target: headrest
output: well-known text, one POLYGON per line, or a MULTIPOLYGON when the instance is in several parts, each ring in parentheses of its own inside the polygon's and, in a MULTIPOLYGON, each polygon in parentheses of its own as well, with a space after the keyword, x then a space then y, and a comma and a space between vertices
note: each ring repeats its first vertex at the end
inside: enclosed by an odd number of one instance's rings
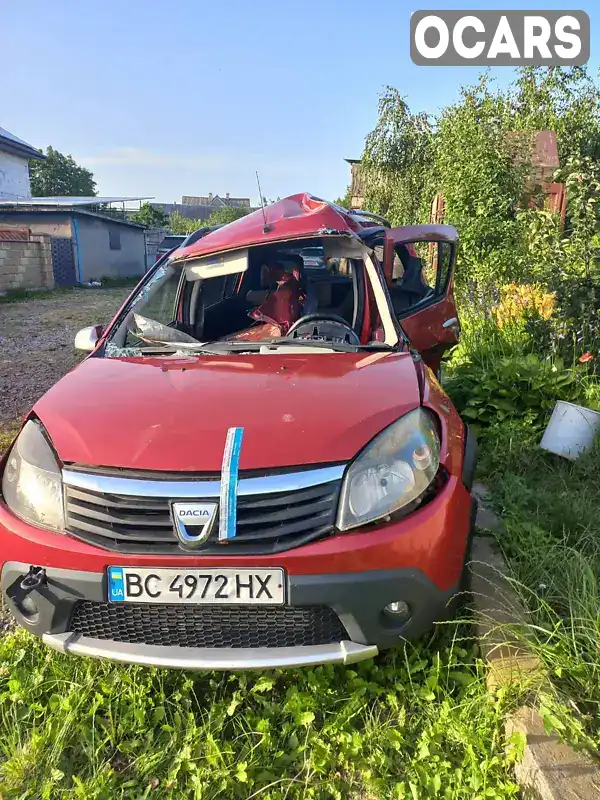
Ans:
POLYGON ((281 327, 285 334, 289 328, 300 316, 300 309, 301 290, 298 282, 293 275, 283 272, 279 280, 277 290, 269 296, 267 300, 257 308, 250 312, 249 316, 256 321, 273 322, 281 327))

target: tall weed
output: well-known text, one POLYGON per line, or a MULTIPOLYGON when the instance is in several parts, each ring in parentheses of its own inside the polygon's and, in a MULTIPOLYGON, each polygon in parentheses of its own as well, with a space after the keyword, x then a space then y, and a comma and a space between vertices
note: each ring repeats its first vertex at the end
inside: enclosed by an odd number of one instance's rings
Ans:
POLYGON ((506 556, 517 588, 528 611, 527 623, 516 631, 539 656, 564 703, 576 711, 576 718, 597 747, 600 743, 600 591, 598 583, 600 572, 600 519, 597 514, 600 503, 600 443, 574 463, 539 450, 538 436, 521 424, 497 425, 488 430, 483 449, 482 472, 491 488, 494 502, 503 519, 503 530, 499 542, 506 556))

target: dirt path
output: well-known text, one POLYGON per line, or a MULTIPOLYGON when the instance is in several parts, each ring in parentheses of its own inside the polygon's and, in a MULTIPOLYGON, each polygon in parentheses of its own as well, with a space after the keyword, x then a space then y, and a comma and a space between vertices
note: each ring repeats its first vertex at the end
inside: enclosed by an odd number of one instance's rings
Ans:
POLYGON ((80 360, 82 354, 74 350, 73 343, 75 335, 79 329, 88 325, 108 323, 130 290, 126 288, 106 289, 81 289, 52 293, 46 297, 11 303, 0 303, 0 429, 9 427, 30 408, 39 397, 80 360))

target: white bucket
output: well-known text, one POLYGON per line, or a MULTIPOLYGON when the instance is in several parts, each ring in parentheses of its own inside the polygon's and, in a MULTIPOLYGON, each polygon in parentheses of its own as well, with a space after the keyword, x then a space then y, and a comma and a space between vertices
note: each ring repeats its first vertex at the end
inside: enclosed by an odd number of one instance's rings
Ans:
POLYGON ((572 460, 576 460, 578 456, 592 445, 596 431, 600 426, 600 413, 577 405, 562 401, 557 401, 550 420, 543 436, 540 447, 545 450, 572 460))

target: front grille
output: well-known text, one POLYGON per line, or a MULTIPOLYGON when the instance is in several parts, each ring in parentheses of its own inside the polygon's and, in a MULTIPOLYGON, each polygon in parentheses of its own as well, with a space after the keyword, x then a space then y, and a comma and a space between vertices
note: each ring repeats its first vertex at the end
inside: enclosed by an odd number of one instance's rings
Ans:
MULTIPOLYGON (((322 537, 332 531, 341 481, 336 481, 286 492, 238 496, 236 537, 228 540, 226 546, 217 542, 218 518, 215 522, 211 539, 196 552, 205 555, 244 555, 276 553, 322 537)), ((84 541, 109 549, 126 553, 182 554, 192 552, 181 548, 175 535, 170 510, 170 498, 139 497, 107 493, 65 485, 67 530, 84 541)))
POLYGON ((349 639, 346 630, 333 610, 324 606, 290 607, 240 606, 215 606, 116 604, 86 601, 79 601, 76 605, 71 622, 71 632, 99 639, 139 644, 212 648, 245 648, 307 646, 333 643, 349 639))

